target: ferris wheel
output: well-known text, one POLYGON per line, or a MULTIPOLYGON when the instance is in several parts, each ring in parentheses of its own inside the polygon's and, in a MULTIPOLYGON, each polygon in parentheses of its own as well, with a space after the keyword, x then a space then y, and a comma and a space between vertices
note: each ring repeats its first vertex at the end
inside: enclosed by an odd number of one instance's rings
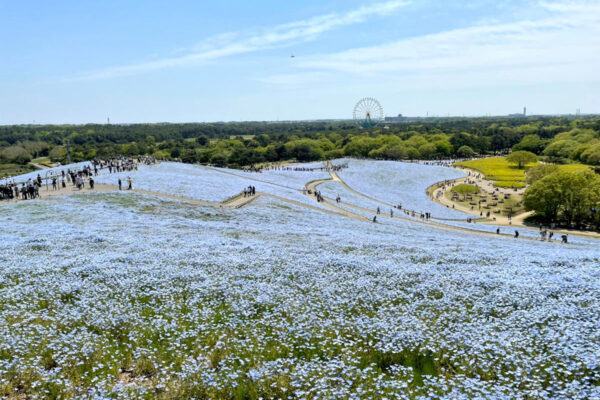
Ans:
POLYGON ((353 117, 356 124, 362 128, 366 128, 376 126, 384 121, 384 115, 382 106, 376 99, 368 97, 360 100, 355 106, 353 112, 353 117))

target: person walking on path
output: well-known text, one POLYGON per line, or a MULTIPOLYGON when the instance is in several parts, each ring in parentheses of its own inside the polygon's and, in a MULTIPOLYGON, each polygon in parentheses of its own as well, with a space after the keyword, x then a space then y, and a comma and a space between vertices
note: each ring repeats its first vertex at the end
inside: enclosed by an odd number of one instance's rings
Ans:
POLYGON ((128 177, 128 190, 132 190, 132 181, 131 177, 128 177))
POLYGON ((519 237, 519 233, 516 229, 515 231, 515 235, 514 238, 518 238, 519 237))

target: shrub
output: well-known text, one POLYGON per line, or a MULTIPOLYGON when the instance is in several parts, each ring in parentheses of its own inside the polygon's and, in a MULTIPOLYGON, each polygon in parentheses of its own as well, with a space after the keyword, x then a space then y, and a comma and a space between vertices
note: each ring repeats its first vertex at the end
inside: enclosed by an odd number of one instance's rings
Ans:
POLYGON ((455 192, 461 194, 476 194, 481 192, 480 188, 474 185, 466 184, 459 184, 452 188, 452 192, 455 192))
POLYGON ((522 188, 526 187, 526 184, 522 182, 510 181, 497 181, 492 184, 496 187, 503 188, 522 188))
POLYGON ((458 157, 465 158, 470 158, 474 156, 475 156, 476 153, 474 152, 472 148, 466 145, 464 145, 460 147, 457 152, 458 157))

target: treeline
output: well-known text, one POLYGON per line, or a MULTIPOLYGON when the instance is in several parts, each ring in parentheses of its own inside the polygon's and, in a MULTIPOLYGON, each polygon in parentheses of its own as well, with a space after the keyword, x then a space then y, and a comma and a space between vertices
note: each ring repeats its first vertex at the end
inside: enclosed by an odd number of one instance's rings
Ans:
POLYGON ((364 130, 347 121, 328 121, 277 123, 256 122, 240 123, 98 125, 0 126, 0 162, 25 163, 35 157, 48 156, 54 161, 66 163, 68 143, 71 147, 72 162, 118 155, 150 155, 164 159, 176 159, 186 162, 210 163, 222 166, 238 167, 267 162, 276 162, 285 160, 312 161, 350 156, 397 160, 414 159, 437 159, 455 157, 470 157, 480 154, 505 153, 512 149, 530 151, 553 161, 566 162, 573 160, 600 166, 600 117, 569 118, 565 117, 529 117, 525 118, 469 118, 425 119, 392 124, 388 126, 364 130))
POLYGON ((570 171, 559 169, 558 165, 546 164, 541 164, 530 169, 527 173, 527 180, 530 185, 524 194, 524 204, 527 210, 536 211, 535 218, 541 221, 571 228, 600 230, 600 176, 589 170, 570 171))

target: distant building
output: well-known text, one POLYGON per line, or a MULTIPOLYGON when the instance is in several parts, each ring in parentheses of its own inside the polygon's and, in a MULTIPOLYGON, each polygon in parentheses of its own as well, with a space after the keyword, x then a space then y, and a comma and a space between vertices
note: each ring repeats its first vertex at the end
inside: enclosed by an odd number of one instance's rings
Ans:
POLYGON ((525 106, 523 109, 523 113, 519 113, 509 114, 508 117, 513 118, 522 118, 526 117, 527 113, 526 115, 527 110, 525 106))
POLYGON ((403 116, 402 114, 398 114, 398 115, 394 117, 390 117, 386 116, 385 118, 385 122, 402 122, 407 120, 408 118, 403 116))

